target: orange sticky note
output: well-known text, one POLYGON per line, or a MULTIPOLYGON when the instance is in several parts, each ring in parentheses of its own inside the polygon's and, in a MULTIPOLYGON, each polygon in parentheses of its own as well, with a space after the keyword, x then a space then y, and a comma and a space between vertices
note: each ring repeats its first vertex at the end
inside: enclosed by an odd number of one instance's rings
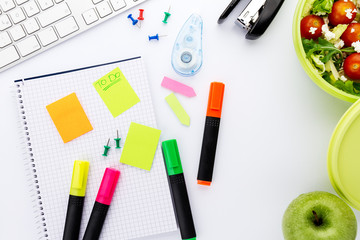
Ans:
POLYGON ((66 143, 94 129, 93 128, 90 122, 75 93, 73 93, 47 106, 46 107, 64 143, 66 143))

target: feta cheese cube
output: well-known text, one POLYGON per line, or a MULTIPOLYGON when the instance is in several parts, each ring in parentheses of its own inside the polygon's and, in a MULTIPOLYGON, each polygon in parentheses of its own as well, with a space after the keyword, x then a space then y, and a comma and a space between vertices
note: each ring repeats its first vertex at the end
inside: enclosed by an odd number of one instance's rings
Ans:
POLYGON ((360 41, 359 40, 355 42, 353 42, 351 46, 355 48, 353 49, 358 53, 360 53, 360 41))
POLYGON ((343 80, 341 81, 346 82, 348 80, 343 74, 340 78, 340 80, 343 80))
POLYGON ((315 34, 315 33, 318 28, 312 27, 311 26, 309 31, 311 34, 315 34))
POLYGON ((344 45, 344 41, 340 39, 340 40, 337 41, 334 45, 335 47, 339 49, 343 48, 345 44, 344 45))

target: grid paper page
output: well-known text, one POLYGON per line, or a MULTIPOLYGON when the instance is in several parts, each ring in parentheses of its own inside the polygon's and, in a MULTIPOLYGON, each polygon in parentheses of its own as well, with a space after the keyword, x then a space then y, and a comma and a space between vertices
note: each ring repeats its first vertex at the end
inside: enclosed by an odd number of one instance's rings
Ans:
POLYGON ((33 157, 29 157, 29 162, 34 159, 32 163, 35 171, 30 175, 36 175, 39 187, 36 191, 40 191, 42 205, 45 221, 38 223, 48 231, 40 233, 43 239, 61 239, 63 232, 73 167, 74 160, 88 160, 90 164, 83 216, 81 225, 80 238, 82 238, 106 167, 113 167, 122 171, 119 180, 101 235, 101 239, 130 239, 173 231, 177 228, 166 172, 159 143, 150 172, 119 163, 122 149, 115 149, 116 130, 119 130, 122 148, 131 122, 137 123, 156 128, 156 122, 147 78, 142 58, 136 58, 95 67, 32 79, 25 79, 24 84, 17 82, 18 92, 21 96, 20 104, 24 110, 29 134, 33 157), (82 136, 64 144, 51 119, 46 109, 46 105, 75 92, 94 129, 82 136), (96 91, 92 83, 117 67, 119 67, 140 99, 140 102, 116 118, 113 117, 96 91), (103 157, 102 153, 109 137, 111 147, 108 157, 103 157), (46 226, 41 225, 46 222, 46 226))

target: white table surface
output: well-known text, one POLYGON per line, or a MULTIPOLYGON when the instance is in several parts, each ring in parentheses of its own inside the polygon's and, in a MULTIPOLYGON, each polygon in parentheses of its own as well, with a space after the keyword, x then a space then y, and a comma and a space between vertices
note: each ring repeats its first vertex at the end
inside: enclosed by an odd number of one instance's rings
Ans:
MULTIPOLYGON (((150 0, 143 4, 145 20, 141 29, 131 26, 124 13, 68 41, 0 74, 0 155, 1 163, 0 186, 1 192, 0 239, 37 239, 37 230, 33 222, 31 205, 20 150, 22 146, 19 137, 15 102, 10 89, 15 79, 80 67, 141 55, 145 58, 158 124, 162 132, 162 141, 173 137, 178 140, 197 233, 199 240, 240 239, 252 240, 265 239, 274 240, 283 239, 281 227, 282 216, 289 203, 301 193, 319 190, 335 193, 329 181, 326 165, 328 144, 333 130, 340 118, 350 105, 327 94, 314 84, 302 69, 295 54, 292 41, 292 19, 297 1, 287 0, 266 33, 256 41, 245 40, 245 31, 233 23, 248 1, 242 1, 222 25, 217 25, 217 19, 229 1, 187 0, 171 2, 171 16, 167 25, 162 24, 163 12, 168 9, 170 2, 166 0, 150 0), (196 182, 209 87, 211 81, 223 81, 226 85, 224 102, 213 183, 210 188, 198 186, 196 182), (171 67, 170 57, 173 44, 182 25, 193 12, 200 14, 204 21, 203 41, 204 59, 203 67, 196 76, 188 78, 177 75, 171 67), (195 98, 178 97, 191 118, 191 127, 182 126, 163 99, 171 92, 159 86, 164 75, 193 86, 197 93, 195 98), (147 35, 156 33, 169 35, 158 42, 147 42, 147 35)), ((145 240, 173 240, 180 239, 179 231, 165 235, 152 237, 145 240)), ((137 8, 129 11, 137 14, 137 8)), ((359 212, 355 211, 356 216, 360 220, 359 212)))

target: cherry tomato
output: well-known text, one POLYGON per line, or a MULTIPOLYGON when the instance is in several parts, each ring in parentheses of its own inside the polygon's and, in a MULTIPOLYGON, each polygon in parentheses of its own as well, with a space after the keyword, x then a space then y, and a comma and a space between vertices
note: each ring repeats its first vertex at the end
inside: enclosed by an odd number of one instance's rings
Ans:
POLYGON ((347 28, 342 35, 341 38, 344 42, 347 47, 351 47, 351 44, 359 40, 360 42, 360 23, 350 23, 347 28))
POLYGON ((360 80, 360 53, 353 53, 346 58, 344 62, 344 71, 346 75, 350 78, 354 80, 360 80))
POLYGON ((353 21, 356 16, 356 12, 357 10, 355 5, 352 1, 348 0, 339 0, 334 3, 332 8, 332 12, 328 16, 330 24, 334 26, 336 26, 339 24, 349 24, 353 21))
POLYGON ((300 28, 302 37, 308 39, 316 39, 320 37, 322 33, 322 29, 321 29, 324 24, 324 20, 320 17, 315 15, 308 15, 301 20, 300 28))

